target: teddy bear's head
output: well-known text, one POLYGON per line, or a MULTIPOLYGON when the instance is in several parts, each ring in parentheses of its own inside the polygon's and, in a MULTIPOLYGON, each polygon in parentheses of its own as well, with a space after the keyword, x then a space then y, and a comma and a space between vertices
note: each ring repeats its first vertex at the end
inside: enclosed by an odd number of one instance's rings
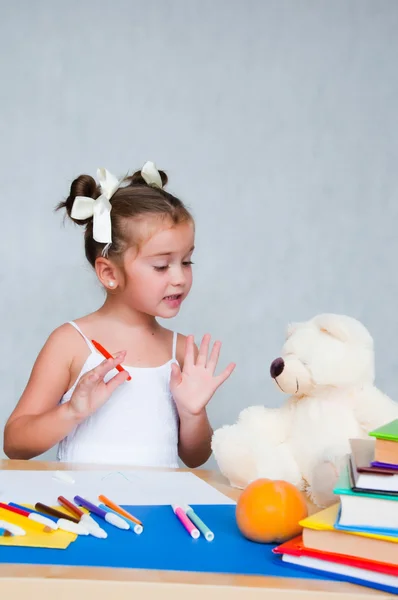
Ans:
POLYGON ((367 329, 356 319, 344 315, 328 314, 321 314, 306 322, 292 324, 288 328, 286 340, 282 349, 281 356, 272 362, 270 368, 270 374, 278 386, 283 392, 297 396, 308 395, 318 387, 349 387, 368 383, 372 384, 374 380, 374 355, 373 340, 367 329))

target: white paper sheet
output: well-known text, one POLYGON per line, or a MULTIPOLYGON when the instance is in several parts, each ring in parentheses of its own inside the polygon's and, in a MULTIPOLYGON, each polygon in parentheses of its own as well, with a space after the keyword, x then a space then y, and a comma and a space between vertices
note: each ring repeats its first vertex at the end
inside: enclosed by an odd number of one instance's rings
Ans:
POLYGON ((57 499, 60 494, 72 501, 75 495, 79 495, 94 503, 98 503, 98 497, 101 493, 118 504, 129 505, 169 505, 174 503, 197 504, 235 504, 235 502, 190 472, 162 472, 139 470, 111 471, 107 470, 75 471, 65 471, 66 475, 74 479, 74 484, 56 478, 56 471, 34 471, 0 470, 0 502, 31 503, 41 502, 48 505, 57 505, 57 499))

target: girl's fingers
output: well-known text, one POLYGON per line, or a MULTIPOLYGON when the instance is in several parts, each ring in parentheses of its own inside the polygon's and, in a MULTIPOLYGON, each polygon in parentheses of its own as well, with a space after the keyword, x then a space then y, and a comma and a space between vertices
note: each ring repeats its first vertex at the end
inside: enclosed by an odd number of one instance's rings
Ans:
POLYGON ((180 367, 176 364, 172 362, 171 369, 170 386, 174 388, 174 386, 178 386, 180 384, 182 379, 182 375, 180 367))
POLYGON ((218 387, 225 382, 232 373, 236 366, 236 364, 234 363, 230 363, 224 370, 221 374, 214 378, 217 384, 217 388, 218 387))
POLYGON ((123 372, 118 372, 118 374, 113 377, 105 384, 106 386, 107 392, 109 396, 114 392, 116 388, 124 382, 126 381, 129 376, 129 373, 125 371, 121 371, 123 372))
POLYGON ((111 358, 103 361, 96 367, 91 371, 97 374, 102 378, 110 371, 123 361, 127 352, 122 351, 117 353, 111 358))
POLYGON ((95 387, 100 379, 98 373, 91 371, 82 377, 79 382, 76 388, 79 392, 88 393, 95 387))
POLYGON ((211 337, 210 334, 207 334, 203 336, 198 355, 196 362, 197 367, 198 366, 206 366, 209 346, 210 341, 211 337))
POLYGON ((184 368, 189 367, 194 365, 194 339, 193 335, 188 335, 186 341, 185 355, 184 362, 184 368))
MULTIPOLYGON (((88 393, 90 391, 100 382, 102 381, 106 374, 118 365, 123 359, 126 353, 127 352, 123 351, 116 354, 113 358, 107 359, 103 361, 96 367, 84 375, 80 380, 77 387, 80 391, 88 393)), ((128 373, 125 374, 128 376, 128 373)))
POLYGON ((221 347, 221 343, 220 341, 216 341, 213 346, 209 359, 207 363, 207 366, 211 373, 212 374, 213 374, 216 368, 218 361, 221 347))

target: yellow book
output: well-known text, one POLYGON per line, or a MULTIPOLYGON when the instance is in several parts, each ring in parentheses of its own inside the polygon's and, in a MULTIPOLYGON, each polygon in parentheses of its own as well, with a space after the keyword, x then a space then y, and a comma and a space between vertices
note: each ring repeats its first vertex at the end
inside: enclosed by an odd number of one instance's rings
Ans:
POLYGON ((330 531, 335 531, 336 533, 347 534, 387 541, 394 543, 398 543, 398 537, 377 534, 359 531, 344 531, 335 529, 334 524, 336 520, 339 512, 340 502, 307 517, 299 522, 303 527, 315 530, 330 531))
POLYGON ((56 530, 51 532, 45 532, 43 525, 24 516, 14 513, 0 507, 0 519, 19 526, 26 531, 26 535, 22 536, 0 536, 0 546, 15 546, 60 549, 66 549, 71 542, 75 541, 78 535, 60 530, 56 530))
POLYGON ((311 515, 299 522, 303 526, 302 539, 304 547, 324 552, 328 552, 391 564, 398 565, 398 538, 389 536, 359 531, 344 531, 335 529, 334 524, 338 515, 340 503, 338 503, 311 515))

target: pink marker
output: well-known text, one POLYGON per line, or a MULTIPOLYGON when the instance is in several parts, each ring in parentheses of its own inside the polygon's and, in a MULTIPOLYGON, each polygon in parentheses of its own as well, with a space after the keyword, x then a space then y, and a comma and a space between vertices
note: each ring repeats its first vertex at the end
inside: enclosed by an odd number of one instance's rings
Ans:
POLYGON ((173 504, 172 508, 175 514, 191 536, 192 538, 197 539, 200 535, 200 531, 195 527, 181 507, 173 504))

